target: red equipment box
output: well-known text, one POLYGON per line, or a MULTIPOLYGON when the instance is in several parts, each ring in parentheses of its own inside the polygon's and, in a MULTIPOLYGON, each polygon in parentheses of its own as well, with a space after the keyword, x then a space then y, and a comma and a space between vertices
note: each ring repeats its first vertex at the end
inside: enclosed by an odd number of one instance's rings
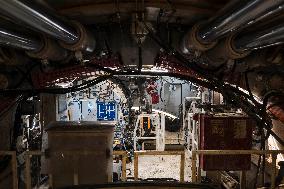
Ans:
MULTIPOLYGON (((250 150, 252 146, 252 130, 255 126, 255 121, 249 117, 233 114, 212 115, 200 114, 196 114, 195 119, 199 122, 200 128, 200 144, 199 148, 202 150, 250 150)), ((200 155, 199 159, 201 168, 206 171, 213 170, 249 170, 251 163, 251 159, 250 155, 200 155)))

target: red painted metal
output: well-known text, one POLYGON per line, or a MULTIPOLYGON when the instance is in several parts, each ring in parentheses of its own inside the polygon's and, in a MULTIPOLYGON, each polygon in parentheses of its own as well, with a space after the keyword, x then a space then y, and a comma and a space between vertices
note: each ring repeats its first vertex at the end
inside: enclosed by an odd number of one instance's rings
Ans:
POLYGON ((104 72, 98 70, 102 70, 100 68, 96 68, 95 66, 111 68, 112 69, 117 69, 121 68, 122 65, 121 65, 117 56, 112 56, 114 57, 99 58, 101 59, 95 58, 90 59, 88 63, 90 66, 79 65, 71 66, 50 71, 44 72, 45 73, 39 72, 37 72, 33 74, 32 73, 32 77, 33 83, 36 88, 42 88, 54 86, 58 83, 67 83, 71 82, 75 80, 81 80, 86 79, 93 76, 99 76, 104 74, 104 72))
POLYGON ((98 65, 102 67, 113 69, 118 69, 122 68, 123 65, 122 64, 120 60, 118 55, 115 54, 115 55, 108 57, 108 56, 100 58, 96 57, 91 58, 89 62, 91 64, 98 65))
MULTIPOLYGON (((200 127, 200 144, 199 148, 202 150, 250 150, 252 146, 252 130, 255 126, 255 122, 250 118, 243 116, 237 116, 229 114, 224 116, 200 114, 194 117, 198 120, 200 127)), ((250 170, 251 160, 250 155, 216 155, 212 156, 206 155, 200 155, 200 165, 203 170, 250 170)))
POLYGON ((96 69, 82 66, 73 66, 71 67, 63 68, 46 72, 44 73, 38 72, 32 75, 32 77, 33 83, 36 88, 44 88, 49 86, 53 86, 58 83, 67 83, 72 81, 76 79, 79 80, 85 79, 92 76, 96 76, 96 69))
POLYGON ((179 61, 174 57, 165 53, 160 53, 156 59, 155 63, 157 67, 163 68, 169 71, 170 73, 174 73, 186 76, 194 77, 196 78, 201 77, 197 75, 195 71, 192 70, 187 68, 187 67, 181 65, 179 61))
POLYGON ((268 109, 277 119, 284 123, 284 111, 282 107, 278 106, 272 106, 272 107, 268 109))

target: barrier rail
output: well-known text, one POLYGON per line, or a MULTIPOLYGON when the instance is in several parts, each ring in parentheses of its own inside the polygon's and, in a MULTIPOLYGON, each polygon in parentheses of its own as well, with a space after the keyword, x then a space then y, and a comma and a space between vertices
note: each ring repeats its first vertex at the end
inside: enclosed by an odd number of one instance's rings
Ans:
MULTIPOLYGON (((254 154, 261 155, 265 154, 266 155, 268 154, 272 156, 272 164, 271 183, 271 188, 274 189, 275 187, 276 167, 276 163, 277 155, 280 154, 284 154, 284 150, 239 150, 195 150, 193 151, 192 152, 192 182, 197 182, 196 167, 196 156, 201 154, 206 155, 250 155, 254 154)), ((246 187, 242 184, 246 182, 242 181, 241 181, 241 189, 246 187)), ((240 180, 244 180, 246 178, 245 177, 242 173, 242 179, 240 180)))
POLYGON ((126 175, 126 168, 127 152, 125 151, 113 151, 113 155, 123 156, 122 157, 122 172, 121 179, 122 181, 126 181, 127 180, 126 175))
MULTIPOLYGON (((44 152, 38 151, 26 151, 25 158, 25 179, 26 189, 30 189, 32 188, 31 181, 31 157, 34 156, 45 156, 44 152)), ((0 151, 0 156, 8 155, 12 156, 12 164, 13 184, 13 189, 18 189, 17 165, 16 153, 15 151, 0 151)), ((121 156, 122 158, 122 174, 121 179, 122 181, 126 181, 126 165, 127 155, 126 151, 113 151, 113 155, 121 156)), ((69 151, 64 151, 65 154, 72 155, 95 155, 99 153, 100 152, 94 151, 73 151, 67 152, 69 151)), ((78 184, 78 174, 74 172, 74 185, 78 184)), ((52 176, 53 175, 49 174, 49 186, 52 186, 52 176)), ((55 153, 63 153, 61 152, 52 152, 55 153)))
MULTIPOLYGON (((263 155, 263 154, 272 156, 271 188, 275 188, 276 169, 276 160, 278 154, 284 154, 284 150, 262 150, 264 151, 256 150, 193 150, 192 153, 192 182, 198 182, 197 175, 197 169, 196 165, 197 155, 203 154, 206 155, 253 155, 251 154, 263 155)), ((138 178, 138 162, 139 156, 150 155, 181 155, 180 170, 180 181, 183 182, 184 180, 185 158, 185 151, 140 151, 138 152, 134 152, 134 178, 137 182, 138 178)), ((31 189, 31 174, 30 167, 31 163, 30 160, 32 156, 42 156, 45 154, 40 151, 27 151, 25 156, 26 160, 25 172, 26 182, 26 189, 31 189)), ((16 155, 16 151, 0 151, 0 156, 8 155, 12 157, 11 163, 12 167, 13 189, 18 189, 17 163, 16 155)), ((124 151, 113 151, 113 155, 122 156, 122 181, 126 181, 126 165, 127 153, 124 151)), ((65 152, 71 155, 88 155, 92 154, 94 155, 98 153, 97 151, 73 151, 69 153, 65 152)), ((52 175, 49 175, 49 183, 52 187, 52 175)), ((75 185, 78 181, 74 172, 74 183, 75 185)), ((245 180, 245 174, 242 174, 241 182, 245 180)), ((241 184, 241 188, 245 187, 241 184)), ((57 153, 63 153, 61 152, 54 152, 57 153)))
POLYGON ((185 160, 185 152, 183 151, 138 151, 134 152, 134 180, 137 181, 138 179, 138 157, 144 155, 142 156, 148 155, 146 156, 153 155, 179 155, 181 156, 180 167, 180 182, 184 182, 184 178, 185 160))

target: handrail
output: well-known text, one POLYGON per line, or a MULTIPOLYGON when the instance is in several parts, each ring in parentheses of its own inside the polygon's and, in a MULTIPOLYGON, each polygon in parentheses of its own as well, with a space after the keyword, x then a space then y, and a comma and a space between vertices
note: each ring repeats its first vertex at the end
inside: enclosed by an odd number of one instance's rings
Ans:
MULTIPOLYGON (((26 185, 26 189, 30 189, 32 188, 31 183, 31 172, 30 167, 31 163, 30 162, 30 158, 33 156, 44 156, 45 154, 44 152, 40 151, 26 151, 25 158, 25 162, 26 164, 25 169, 26 185)), ((125 151, 113 151, 113 155, 123 156, 122 157, 122 175, 121 179, 122 181, 126 181, 126 168, 127 152, 125 151)), ((81 151, 72 151, 50 152, 52 153, 59 154, 63 153, 66 155, 96 155, 100 153, 100 152, 94 150, 90 150, 84 151, 85 150, 81 151)), ((78 185, 78 174, 76 173, 74 173, 74 183, 77 183, 78 185)), ((52 174, 49 174, 49 184, 51 187, 53 182, 52 179, 52 174)), ((0 150, 0 154, 1 156, 1 152, 0 150)))
POLYGON ((121 179, 122 181, 126 181, 127 180, 126 175, 126 166, 127 156, 127 152, 125 151, 113 151, 113 155, 117 155, 122 156, 122 172, 121 179))
POLYGON ((272 156, 272 165, 271 184, 271 189, 274 189, 275 187, 276 168, 276 163, 277 155, 280 154, 284 154, 284 150, 193 150, 192 153, 192 182, 197 182, 196 169, 196 160, 197 160, 196 156, 201 154, 206 155, 239 155, 241 154, 246 155, 259 154, 257 155, 267 154, 271 154, 272 156))

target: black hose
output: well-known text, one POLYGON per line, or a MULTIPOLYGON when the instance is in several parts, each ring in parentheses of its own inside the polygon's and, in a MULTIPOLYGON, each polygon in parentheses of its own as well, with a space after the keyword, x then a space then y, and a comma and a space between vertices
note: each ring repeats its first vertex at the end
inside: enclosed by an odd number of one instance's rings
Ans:
POLYGON ((37 94, 41 93, 58 94, 64 94, 79 91, 88 88, 101 82, 111 78, 113 76, 111 75, 103 75, 105 76, 101 76, 93 80, 82 83, 81 85, 69 87, 70 88, 50 88, 32 89, 4 89, 0 90, 0 94, 4 95, 19 94, 37 94))

